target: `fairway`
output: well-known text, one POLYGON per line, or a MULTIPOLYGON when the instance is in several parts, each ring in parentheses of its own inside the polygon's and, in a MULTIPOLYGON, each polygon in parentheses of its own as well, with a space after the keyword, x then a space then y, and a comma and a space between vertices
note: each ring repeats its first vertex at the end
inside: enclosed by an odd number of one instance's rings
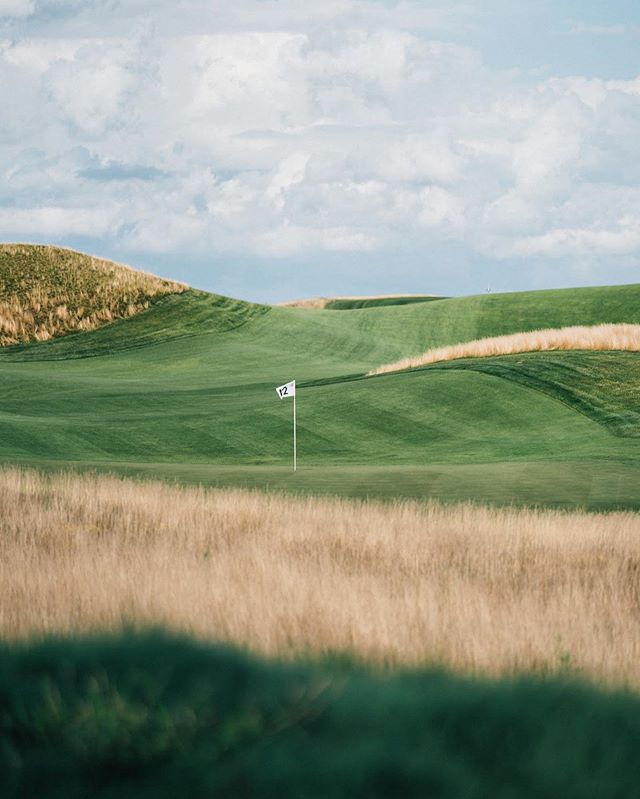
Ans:
POLYGON ((163 298, 135 317, 51 341, 6 348, 0 354, 0 454, 3 461, 56 468, 68 465, 218 485, 236 485, 363 497, 409 497, 599 508, 640 506, 635 487, 640 483, 640 354, 555 352, 463 360, 400 373, 365 378, 366 371, 382 363, 438 346, 490 335, 563 325, 640 321, 640 285, 483 296, 341 310, 293 309, 254 305, 193 290, 163 298), (298 439, 300 472, 291 476, 292 407, 277 400, 274 387, 295 377, 298 384, 298 439))

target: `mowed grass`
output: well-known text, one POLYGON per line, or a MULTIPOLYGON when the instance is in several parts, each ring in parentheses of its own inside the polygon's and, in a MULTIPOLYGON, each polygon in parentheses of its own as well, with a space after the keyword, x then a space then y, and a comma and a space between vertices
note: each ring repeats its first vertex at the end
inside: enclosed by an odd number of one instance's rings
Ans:
POLYGON ((167 628, 209 640, 224 641, 264 655, 293 658, 341 653, 360 661, 389 666, 443 666, 474 675, 572 673, 600 682, 640 688, 640 619, 638 615, 640 556, 640 516, 631 513, 589 514, 439 505, 409 502, 388 504, 293 497, 235 490, 213 491, 99 477, 0 471, 0 637, 6 640, 51 633, 79 634, 94 631, 117 631, 124 625, 167 628))
POLYGON ((432 295, 390 295, 392 296, 368 297, 349 297, 329 299, 324 307, 328 310, 349 310, 365 308, 379 307, 436 301, 444 298, 432 295))
MULTIPOLYGON (((0 441, 7 459, 29 463, 36 457, 50 462, 100 465, 118 470, 139 465, 143 472, 186 480, 199 480, 219 485, 248 485, 363 496, 433 496, 448 500, 481 499, 489 501, 579 505, 586 507, 637 507, 639 441, 617 437, 605 426, 553 398, 513 381, 469 370, 416 372, 299 388, 298 401, 298 437, 300 472, 291 475, 292 406, 277 399, 272 384, 191 387, 187 376, 179 384, 173 371, 149 381, 145 368, 132 365, 117 376, 101 374, 105 359, 94 359, 29 365, 29 380, 22 365, 7 365, 3 371, 0 441), (73 380, 73 372, 93 373, 91 379, 73 380)), ((134 362, 146 352, 138 350, 134 362)))
MULTIPOLYGON (((148 310, 129 319, 45 343, 8 348, 0 352, 0 457, 7 461, 40 465, 85 465, 221 485, 241 485, 359 496, 408 496, 590 507, 638 507, 639 442, 617 434, 633 423, 633 388, 610 399, 609 386, 593 387, 593 406, 600 402, 603 412, 585 413, 582 400, 537 390, 524 379, 506 379, 503 372, 460 367, 454 370, 427 369, 418 372, 361 379, 370 368, 411 353, 483 335, 581 323, 640 322, 640 286, 475 297, 341 311, 271 308, 193 291, 161 298, 148 310), (294 480, 289 474, 292 437, 291 403, 277 401, 274 386, 297 378, 300 471, 294 480)), ((563 383, 567 369, 556 353, 545 381, 563 383)), ((582 393, 609 363, 604 352, 583 382, 582 393)), ((638 361, 627 360, 623 371, 630 386, 640 381, 638 361)))
POLYGON ((443 368, 457 368, 492 375, 526 386, 555 398, 599 423, 617 436, 640 438, 640 354, 629 352, 596 352, 582 351, 557 353, 529 353, 525 355, 494 358, 469 359, 439 366, 443 368))

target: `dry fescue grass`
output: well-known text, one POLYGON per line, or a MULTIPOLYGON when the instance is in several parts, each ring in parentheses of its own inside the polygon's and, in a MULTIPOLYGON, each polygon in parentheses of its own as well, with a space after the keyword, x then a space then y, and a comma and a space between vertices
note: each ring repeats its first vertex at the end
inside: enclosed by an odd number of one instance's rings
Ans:
POLYGON ((125 266, 62 248, 36 245, 6 244, 0 246, 0 347, 37 340, 42 341, 70 332, 90 330, 117 319, 129 317, 149 307, 154 298, 171 293, 179 293, 186 289, 185 285, 161 279, 125 266))
POLYGON ((315 309, 324 309, 331 298, 317 297, 303 299, 287 301, 277 304, 278 307, 315 309))
POLYGON ((99 477, 64 475, 44 477, 32 472, 0 471, 0 634, 7 639, 42 633, 117 629, 124 623, 160 625, 278 655, 345 651, 370 661, 397 664, 441 663, 468 672, 497 674, 528 670, 581 669, 588 677, 640 687, 640 516, 629 513, 604 515, 543 511, 500 510, 468 506, 449 507, 411 503, 394 505, 268 495, 229 490, 213 491, 99 477))
POLYGON ((468 342, 432 349, 418 356, 405 358, 395 362, 381 366, 369 372, 370 375, 380 374, 428 365, 433 363, 471 357, 482 357, 513 354, 535 351, 570 350, 615 350, 640 351, 640 324, 602 324, 593 326, 575 326, 556 329, 547 329, 486 338, 468 342))
POLYGON ((426 297, 435 297, 438 295, 424 294, 399 293, 401 294, 369 295, 356 295, 325 297, 316 297, 287 301, 278 304, 279 307, 323 309, 330 303, 336 301, 347 301, 380 300, 413 297, 417 298, 426 297))

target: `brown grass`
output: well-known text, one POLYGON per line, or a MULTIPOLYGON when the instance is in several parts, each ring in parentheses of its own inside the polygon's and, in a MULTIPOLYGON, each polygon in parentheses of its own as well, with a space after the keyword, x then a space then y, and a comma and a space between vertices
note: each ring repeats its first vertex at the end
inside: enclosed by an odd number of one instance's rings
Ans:
POLYGON ((427 365, 433 363, 471 357, 484 357, 538 351, 565 350, 615 350, 640 351, 640 324, 602 324, 593 326, 575 326, 556 329, 547 329, 480 339, 468 342, 432 349, 418 356, 405 358, 369 371, 370 375, 387 373, 427 365))
POLYGON ((323 309, 326 307, 327 303, 331 301, 330 298, 317 297, 287 301, 277 304, 278 307, 298 308, 315 309, 323 309))
POLYGON ((116 319, 126 318, 148 308, 151 303, 162 295, 183 292, 187 287, 182 284, 161 279, 125 266, 63 248, 37 245, 5 244, 0 246, 0 347, 37 340, 42 341, 71 332, 91 330, 116 319))
POLYGON ((63 475, 44 477, 35 472, 0 470, 0 636, 13 639, 39 633, 118 629, 123 623, 163 625, 203 637, 232 642, 262 653, 285 655, 345 651, 367 660, 392 664, 442 663, 466 672, 498 674, 525 670, 550 671, 571 667, 597 679, 640 687, 640 516, 629 513, 604 515, 407 503, 388 505, 325 499, 300 499, 230 490, 210 491, 102 477, 63 475))
POLYGON ((315 309, 324 309, 329 302, 344 300, 350 301, 390 299, 410 297, 435 297, 438 295, 423 294, 399 293, 401 294, 367 295, 351 295, 328 297, 316 297, 287 301, 276 304, 280 307, 306 308, 315 309))

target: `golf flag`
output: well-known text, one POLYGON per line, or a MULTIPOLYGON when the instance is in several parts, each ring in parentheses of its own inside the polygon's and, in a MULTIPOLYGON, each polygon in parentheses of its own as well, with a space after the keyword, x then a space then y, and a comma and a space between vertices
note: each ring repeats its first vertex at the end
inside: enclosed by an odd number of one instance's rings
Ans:
POLYGON ((294 380, 276 388, 279 399, 283 399, 291 397, 293 398, 293 471, 297 472, 297 436, 296 413, 296 381, 294 380))
POLYGON ((280 399, 291 397, 295 397, 296 391, 296 384, 295 380, 294 380, 275 389, 280 399))

